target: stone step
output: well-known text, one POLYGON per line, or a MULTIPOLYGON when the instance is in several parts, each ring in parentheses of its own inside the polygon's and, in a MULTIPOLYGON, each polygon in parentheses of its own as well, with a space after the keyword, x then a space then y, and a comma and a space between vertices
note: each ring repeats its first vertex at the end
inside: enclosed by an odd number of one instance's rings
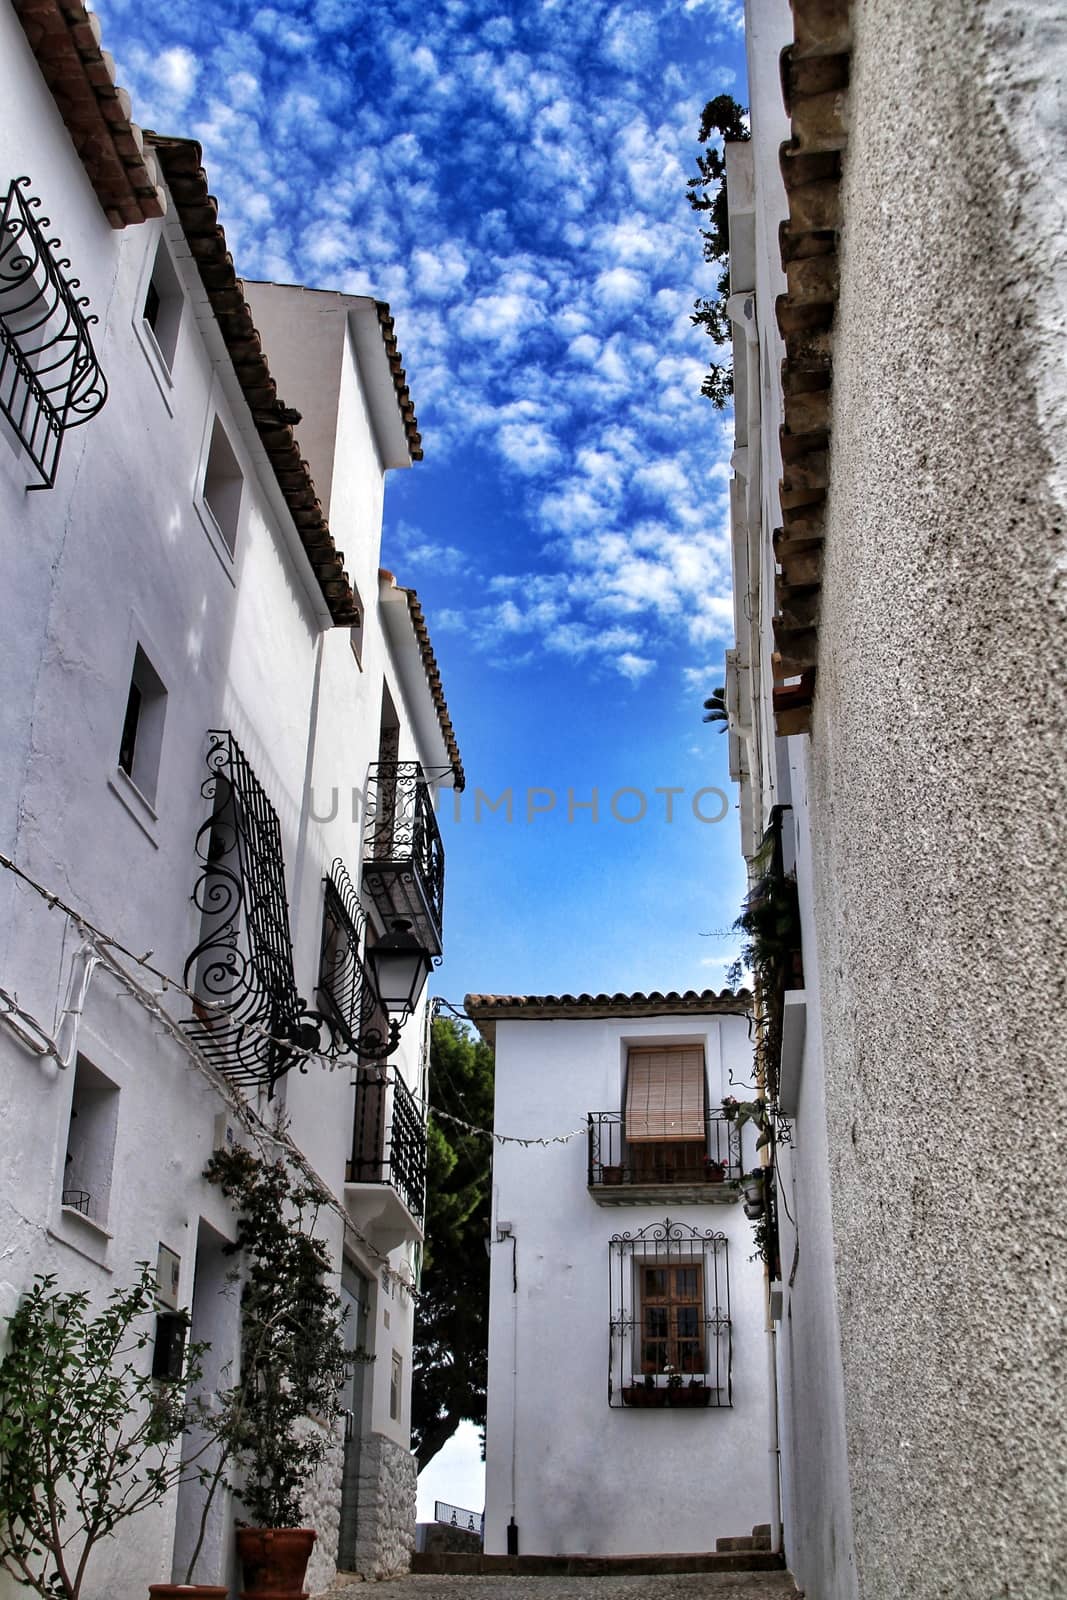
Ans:
POLYGON ((723 1552, 752 1551, 755 1547, 755 1539, 751 1536, 723 1536, 716 1539, 716 1552, 723 1552))
POLYGON ((747 1540, 748 1548, 699 1553, 619 1556, 539 1555, 514 1556, 416 1552, 412 1559, 412 1572, 418 1574, 455 1575, 490 1575, 494 1574, 592 1576, 654 1574, 669 1575, 691 1573, 770 1571, 785 1570, 782 1556, 770 1551, 751 1548, 752 1540, 747 1540))
POLYGON ((765 1537, 770 1540, 771 1534, 771 1524, 767 1523, 763 1523, 754 1526, 752 1530, 752 1538, 757 1539, 765 1537))

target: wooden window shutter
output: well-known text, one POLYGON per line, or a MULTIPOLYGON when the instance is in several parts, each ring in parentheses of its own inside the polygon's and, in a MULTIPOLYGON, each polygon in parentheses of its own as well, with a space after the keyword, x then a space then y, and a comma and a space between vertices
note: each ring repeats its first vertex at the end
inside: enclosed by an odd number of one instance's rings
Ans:
POLYGON ((664 1049, 630 1049, 628 1059, 625 1134, 627 1142, 705 1140, 704 1054, 702 1045, 664 1049))

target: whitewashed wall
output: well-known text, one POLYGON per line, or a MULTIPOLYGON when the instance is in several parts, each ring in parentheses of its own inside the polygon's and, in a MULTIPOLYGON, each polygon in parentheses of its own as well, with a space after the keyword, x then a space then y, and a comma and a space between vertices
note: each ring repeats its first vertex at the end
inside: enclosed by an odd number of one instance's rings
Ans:
MULTIPOLYGON (((710 1550, 719 1536, 751 1533, 752 1525, 768 1520, 768 1384, 762 1263, 752 1261, 752 1227, 737 1204, 599 1206, 587 1189, 587 1140, 580 1137, 544 1148, 498 1145, 495 1149, 488 1386, 486 1550, 505 1552, 508 1521, 515 1515, 521 1554, 618 1554, 710 1550), (609 1241, 613 1234, 642 1228, 667 1216, 704 1230, 724 1231, 728 1238, 733 1339, 733 1409, 627 1411, 608 1407, 609 1241)), ((711 1105, 750 1080, 752 1055, 746 1020, 740 1016, 684 1016, 638 1020, 497 1022, 495 1127, 498 1133, 536 1138, 583 1128, 589 1111, 620 1110, 627 1045, 644 1041, 704 1042, 711 1105)))
MULTIPOLYGON (((110 393, 101 414, 64 438, 55 488, 27 495, 25 467, 7 441, 0 439, 0 585, 9 622, 0 632, 0 849, 95 922, 177 979, 199 936, 194 839, 209 805, 201 795, 207 728, 231 727, 281 818, 298 990, 313 1005, 321 932, 321 880, 338 854, 358 882, 361 820, 350 807, 375 757, 383 681, 391 677, 402 720, 418 683, 403 686, 379 622, 376 579, 384 475, 351 351, 338 352, 343 414, 331 521, 367 608, 362 668, 355 662, 346 628, 333 630, 252 425, 174 216, 117 232, 108 225, 8 4, 0 8, 0 53, 6 90, 0 105, 0 183, 25 172, 99 320, 92 333, 110 393), (168 689, 158 790, 150 806, 116 767, 134 651, 139 643, 168 689), (223 555, 196 509, 211 419, 218 412, 245 476, 234 560, 223 555), (185 296, 182 320, 169 378, 139 329, 145 290, 160 235, 167 237, 185 296), (334 817, 312 817, 308 780, 343 797, 334 817)), ((114 1172, 105 1226, 77 1217, 59 1203, 74 1073, 39 1061, 0 1026, 0 1315, 9 1312, 36 1272, 54 1271, 64 1287, 87 1287, 98 1302, 164 1243, 181 1255, 180 1302, 190 1304, 200 1220, 224 1237, 233 1233, 229 1208, 201 1177, 224 1099, 191 1068, 183 1048, 105 972, 93 975, 77 1036, 78 1049, 120 1089, 114 1172)), ((0 872, 0 983, 49 1029, 56 1026, 77 941, 62 917, 0 872)), ((407 1448, 409 1399, 398 1421, 387 1416, 391 1349, 402 1348, 409 1387, 412 1316, 410 1245, 384 1255, 348 1234, 348 1247, 372 1282, 372 1427, 407 1448)), ((340 1201, 353 1121, 351 1071, 292 1073, 278 1097, 297 1143, 340 1201)), ((173 1500, 97 1551, 85 1593, 126 1599, 171 1576, 173 1500)), ((418 1020, 408 1025, 398 1069, 417 1088, 421 1033, 418 1020)), ((339 1264, 344 1230, 340 1217, 324 1210, 320 1225, 339 1264)), ((323 1538, 315 1557, 314 1586, 328 1579, 336 1538, 323 1538)), ((319 1485, 311 1499, 332 1515, 331 1489, 319 1485)), ((210 1557, 224 1573, 227 1542, 220 1534, 210 1557)), ((423 754, 406 727, 403 754, 423 754)), ((164 1001, 176 1017, 187 1008, 170 994, 164 1001)))

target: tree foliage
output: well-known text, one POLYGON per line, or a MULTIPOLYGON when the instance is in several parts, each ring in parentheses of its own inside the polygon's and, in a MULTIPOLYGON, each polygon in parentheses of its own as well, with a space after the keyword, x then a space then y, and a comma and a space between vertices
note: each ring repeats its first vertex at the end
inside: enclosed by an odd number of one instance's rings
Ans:
POLYGON ((238 1383, 218 1398, 220 1421, 215 1430, 223 1449, 220 1466, 231 1462, 245 1471, 239 1496, 256 1525, 273 1528, 302 1525, 302 1494, 311 1473, 325 1459, 329 1433, 303 1425, 310 1413, 329 1425, 340 1415, 340 1390, 352 1362, 343 1342, 344 1315, 329 1249, 314 1231, 322 1197, 311 1184, 293 1177, 282 1160, 269 1163, 241 1146, 214 1152, 203 1174, 232 1202, 237 1214, 236 1242, 227 1251, 241 1257, 241 1371, 238 1383))
POLYGON ((185 1385, 196 1380, 203 1347, 191 1347, 181 1382, 154 1381, 148 1370, 156 1303, 155 1274, 142 1262, 140 1279, 129 1288, 116 1289, 98 1314, 91 1316, 88 1293, 58 1291, 54 1275, 37 1277, 7 1327, 10 1347, 0 1367, 0 1568, 48 1600, 78 1600, 92 1551, 128 1518, 165 1498, 183 1474, 182 1462, 173 1449, 188 1423, 184 1402, 185 1385))
MULTIPOLYGON (((692 208, 705 214, 710 225, 701 229, 705 261, 719 265, 720 270, 714 298, 697 298, 690 321, 695 325, 703 327, 717 345, 729 344, 731 333, 726 306, 730 291, 728 206, 725 152, 713 146, 697 157, 698 173, 687 182, 687 195, 692 208)), ((748 113, 730 95, 719 95, 705 105, 698 133, 698 141, 705 147, 715 134, 725 141, 746 140, 751 136, 744 120, 748 113)), ((729 363, 713 363, 700 391, 721 410, 733 394, 733 371, 729 363)))
MULTIPOLYGON (((484 1427, 488 1322, 489 1262, 485 1246, 490 1227, 492 1142, 483 1133, 471 1132, 430 1112, 428 1127, 426 1242, 413 1354, 412 1444, 421 1471, 465 1419, 484 1427)), ((491 1128, 493 1112, 493 1058, 491 1050, 459 1022, 441 1018, 433 1024, 430 1063, 430 1105, 481 1129, 491 1128)))

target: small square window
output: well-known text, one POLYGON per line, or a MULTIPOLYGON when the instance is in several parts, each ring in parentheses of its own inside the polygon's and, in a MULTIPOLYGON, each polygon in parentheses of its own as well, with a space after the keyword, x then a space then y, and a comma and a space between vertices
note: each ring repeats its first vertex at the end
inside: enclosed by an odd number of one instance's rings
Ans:
POLYGON ((243 476, 232 447, 220 419, 216 416, 213 426, 201 497, 229 553, 233 554, 236 544, 243 486, 243 476))
POLYGON ((142 648, 137 645, 119 746, 118 765, 149 803, 154 803, 157 789, 167 694, 165 687, 142 648))
POLYGON ((64 1208, 75 1210, 101 1226, 107 1224, 117 1131, 119 1089, 86 1059, 79 1056, 76 1062, 74 1083, 62 1178, 61 1202, 64 1208))
POLYGON ((158 245, 151 275, 142 309, 142 317, 149 330, 160 357, 169 373, 173 365, 184 301, 180 282, 165 242, 161 237, 158 245))

